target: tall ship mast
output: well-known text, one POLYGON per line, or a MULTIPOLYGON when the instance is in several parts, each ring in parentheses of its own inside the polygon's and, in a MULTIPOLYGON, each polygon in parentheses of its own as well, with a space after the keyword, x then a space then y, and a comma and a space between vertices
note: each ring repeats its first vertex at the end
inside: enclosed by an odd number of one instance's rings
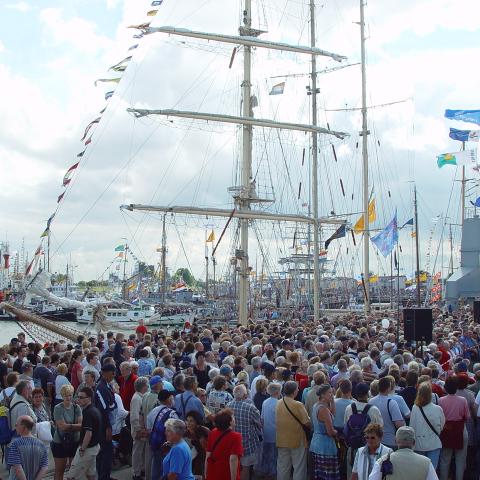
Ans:
MULTIPOLYGON (((233 196, 233 209, 205 208, 190 206, 163 206, 132 204, 121 206, 125 210, 163 213, 168 212, 180 214, 237 219, 239 223, 240 233, 239 247, 235 253, 239 281, 238 290, 238 322, 245 325, 249 317, 249 301, 251 262, 249 256, 249 225, 256 220, 283 222, 311 225, 314 231, 314 303, 315 317, 319 317, 320 296, 319 291, 319 229, 322 224, 342 225, 346 220, 339 218, 320 217, 318 210, 318 199, 313 198, 313 215, 306 215, 272 212, 251 207, 269 200, 259 198, 252 172, 253 145, 252 140, 254 127, 305 132, 312 135, 312 168, 316 173, 317 138, 318 134, 332 135, 343 140, 348 134, 320 127, 316 123, 316 102, 312 102, 313 111, 312 124, 305 124, 256 118, 253 112, 255 99, 252 95, 252 64, 253 48, 285 51, 309 55, 330 57, 337 61, 345 60, 343 56, 317 48, 315 44, 315 25, 312 20, 311 47, 264 40, 257 38, 265 32, 252 28, 252 0, 244 0, 243 19, 238 36, 216 34, 171 27, 156 27, 144 26, 143 34, 161 33, 237 45, 243 48, 243 70, 241 112, 239 116, 169 109, 151 109, 129 108, 128 111, 138 118, 154 115, 236 124, 241 127, 241 141, 242 149, 240 169, 240 184, 229 189, 233 196)), ((312 60, 312 86, 315 94, 316 63, 312 60)), ((312 194, 314 198, 318 187, 315 172, 313 177, 312 194)), ((314 0, 310 3, 312 15, 314 12, 314 0)))

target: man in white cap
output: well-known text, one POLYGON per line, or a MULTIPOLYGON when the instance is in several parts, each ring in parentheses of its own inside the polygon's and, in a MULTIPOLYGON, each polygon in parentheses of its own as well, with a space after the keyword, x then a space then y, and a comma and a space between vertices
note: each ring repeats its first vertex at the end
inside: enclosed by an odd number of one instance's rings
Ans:
POLYGON ((415 432, 413 428, 404 426, 398 429, 395 437, 398 450, 394 452, 384 456, 376 462, 370 475, 368 480, 380 480, 383 478, 390 480, 438 480, 438 477, 429 458, 418 454, 413 451, 415 443, 415 432))

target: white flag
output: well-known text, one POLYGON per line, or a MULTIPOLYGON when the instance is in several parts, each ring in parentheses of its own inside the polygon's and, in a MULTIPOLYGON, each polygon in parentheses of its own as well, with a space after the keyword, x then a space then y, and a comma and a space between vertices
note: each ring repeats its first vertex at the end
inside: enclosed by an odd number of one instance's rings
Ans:
POLYGON ((269 94, 270 95, 280 95, 284 93, 285 82, 283 82, 273 86, 269 94))

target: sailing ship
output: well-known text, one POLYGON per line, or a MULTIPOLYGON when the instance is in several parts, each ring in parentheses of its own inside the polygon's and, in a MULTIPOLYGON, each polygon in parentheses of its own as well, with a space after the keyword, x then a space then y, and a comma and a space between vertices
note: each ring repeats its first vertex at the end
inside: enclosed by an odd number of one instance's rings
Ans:
POLYGON ((320 243, 319 234, 320 226, 324 224, 340 225, 346 223, 344 218, 320 217, 318 201, 318 135, 331 135, 342 140, 348 134, 321 127, 317 124, 317 67, 316 60, 317 56, 327 57, 340 62, 347 59, 344 56, 317 48, 315 40, 315 2, 310 0, 311 41, 309 46, 296 45, 259 39, 266 32, 252 27, 252 0, 244 0, 242 15, 243 19, 238 35, 228 35, 190 30, 178 27, 152 27, 148 24, 138 26, 143 35, 158 33, 234 45, 236 49, 243 48, 243 78, 241 84, 241 115, 234 115, 165 109, 156 110, 133 107, 127 110, 137 118, 158 115, 169 119, 182 118, 238 125, 241 129, 241 160, 239 168, 239 184, 229 188, 233 198, 233 205, 231 209, 204 208, 193 206, 164 206, 133 204, 121 206, 128 211, 149 212, 202 216, 207 218, 218 217, 227 219, 227 226, 233 218, 239 222, 239 243, 235 249, 235 254, 232 260, 238 274, 238 322, 245 325, 251 313, 249 306, 250 279, 252 268, 249 253, 249 228, 251 223, 259 221, 286 222, 309 225, 313 228, 313 263, 314 317, 319 320, 320 312, 320 268, 319 261, 320 243), (253 138, 254 128, 275 129, 307 133, 311 135, 312 167, 312 215, 306 215, 274 212, 257 207, 270 202, 267 198, 260 198, 252 168, 253 158, 253 138), (255 118, 254 109, 258 102, 252 91, 252 60, 255 49, 277 50, 311 56, 311 78, 312 120, 311 124, 278 121, 270 119, 255 118))

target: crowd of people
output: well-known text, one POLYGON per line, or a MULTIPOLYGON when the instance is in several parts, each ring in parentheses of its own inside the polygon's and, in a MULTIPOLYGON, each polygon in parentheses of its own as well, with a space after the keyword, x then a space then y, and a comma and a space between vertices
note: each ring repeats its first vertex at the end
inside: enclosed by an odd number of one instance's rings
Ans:
POLYGON ((42 479, 50 467, 56 480, 84 478, 110 480, 114 463, 131 464, 133 480, 245 480, 254 479, 335 480, 400 479, 417 480, 477 479, 480 472, 480 380, 479 329, 468 309, 451 314, 434 311, 433 342, 427 345, 405 341, 393 318, 386 324, 379 312, 368 316, 356 313, 313 321, 271 319, 234 328, 211 328, 188 324, 180 331, 147 330, 142 321, 132 335, 109 332, 88 338, 78 337, 76 345, 60 341, 43 345, 27 342, 23 332, 0 349, 0 440, 11 479, 42 479))

